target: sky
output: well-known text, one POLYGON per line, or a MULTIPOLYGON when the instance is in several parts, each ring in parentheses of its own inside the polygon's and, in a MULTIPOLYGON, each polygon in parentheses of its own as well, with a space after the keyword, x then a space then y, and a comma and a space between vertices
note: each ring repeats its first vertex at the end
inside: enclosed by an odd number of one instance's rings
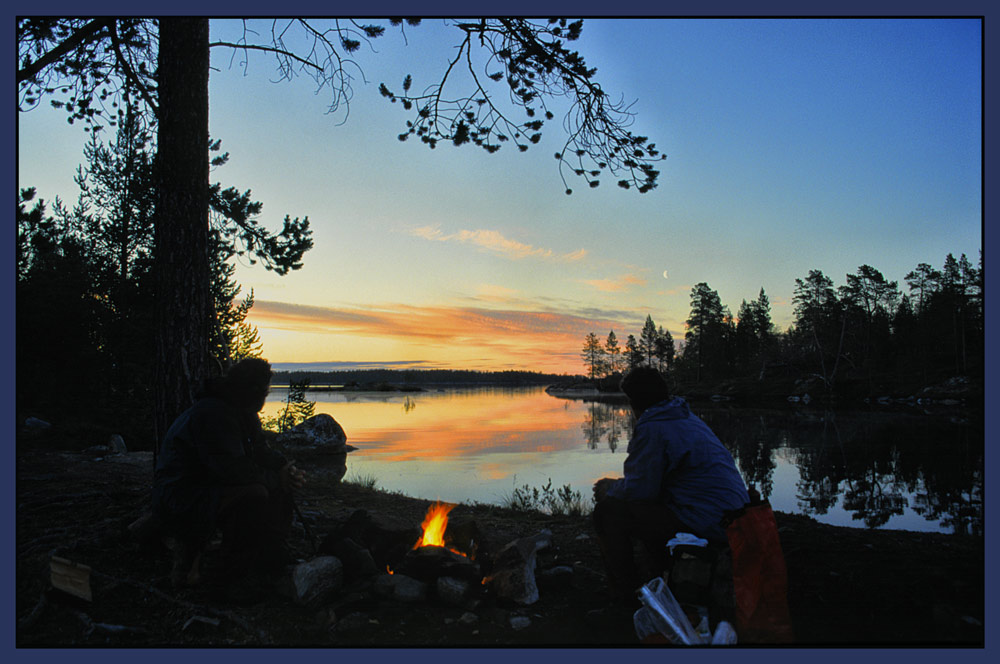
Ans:
MULTIPOLYGON (((458 31, 435 19, 386 35, 358 53, 349 112, 328 113, 329 96, 306 77, 278 82, 273 61, 259 52, 243 67, 230 50, 213 49, 210 83, 210 132, 231 158, 211 179, 251 192, 263 205, 262 221, 274 230, 285 216, 310 218, 314 243, 302 269, 282 277, 244 262, 235 277, 257 300, 249 319, 259 330, 265 356, 274 363, 393 363, 403 366, 584 373, 581 351, 587 333, 638 336, 647 316, 682 341, 693 285, 706 281, 733 314, 764 289, 779 329, 791 324, 794 281, 820 269, 839 286, 863 264, 872 265, 906 292, 905 274, 923 262, 940 268, 948 252, 978 262, 982 241, 982 23, 975 19, 586 19, 577 48, 607 93, 633 103, 634 132, 649 137, 664 154, 658 188, 647 194, 619 189, 608 174, 595 190, 568 174, 564 185, 553 157, 564 141, 558 104, 539 144, 523 153, 505 147, 492 156, 473 146, 427 148, 417 142, 397 140, 410 115, 378 94, 379 82, 395 87, 410 73, 418 89, 443 71, 458 31)), ((86 136, 55 110, 41 108, 18 115, 18 185, 72 203, 78 193, 72 180, 86 136)), ((211 39, 236 39, 239 24, 214 20, 211 39)), ((271 23, 257 20, 250 25, 266 35, 271 23)))

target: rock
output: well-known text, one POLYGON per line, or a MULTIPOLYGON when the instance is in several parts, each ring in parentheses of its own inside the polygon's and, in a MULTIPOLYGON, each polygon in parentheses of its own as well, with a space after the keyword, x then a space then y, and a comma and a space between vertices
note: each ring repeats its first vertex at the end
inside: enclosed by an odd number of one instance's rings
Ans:
POLYGON ((327 457, 318 466, 324 477, 338 482, 347 474, 347 453, 358 449, 347 444, 347 439, 342 427, 328 414, 322 413, 304 421, 289 431, 277 435, 274 439, 277 444, 287 449, 306 448, 322 454, 327 457))
POLYGON ((540 598, 535 578, 536 553, 538 549, 548 545, 552 541, 543 534, 519 539, 509 543, 497 553, 494 563, 494 572, 488 580, 489 585, 498 598, 521 605, 531 605, 540 598))
POLYGON ((420 536, 421 528, 408 521, 379 514, 371 515, 365 510, 355 510, 345 522, 333 529, 320 545, 320 552, 335 555, 339 541, 345 538, 349 538, 369 551, 378 571, 382 571, 389 562, 399 560, 411 549, 420 536))
POLYGON ((529 617, 521 615, 512 615, 509 620, 509 623, 512 629, 516 631, 527 628, 531 625, 531 621, 529 617))
POLYGON ((378 596, 385 599, 391 598, 394 592, 396 582, 395 578, 396 574, 385 573, 376 577, 372 584, 372 591, 378 596))
POLYGON ((424 601, 427 597, 427 592, 428 588, 427 584, 407 576, 400 574, 393 574, 395 580, 393 598, 400 602, 411 603, 424 601))
POLYGON ((469 612, 464 612, 457 621, 463 624, 473 624, 479 621, 479 617, 475 613, 469 612))
POLYGON ((378 571, 374 559, 368 550, 350 538, 342 538, 326 547, 324 551, 331 554, 342 562, 345 576, 351 580, 366 578, 376 575, 378 571))
POLYGON ((108 446, 113 454, 126 454, 128 450, 121 435, 117 434, 112 434, 109 440, 108 446))
POLYGON ((296 565, 291 574, 291 581, 292 599, 299 605, 313 605, 318 604, 327 599, 342 587, 343 580, 343 566, 340 560, 333 556, 320 556, 309 561, 296 565))
POLYGON ((283 445, 295 445, 315 447, 331 453, 351 451, 357 449, 347 445, 347 437, 341 425, 330 415, 321 413, 306 420, 288 431, 278 435, 276 440, 283 445))
POLYGON ((24 423, 25 429, 29 431, 42 431, 51 428, 51 424, 38 418, 32 417, 27 417, 24 423))
POLYGON ((427 598, 428 588, 427 584, 399 572, 395 572, 391 574, 384 574, 377 577, 373 583, 372 589, 375 594, 385 599, 411 603, 423 601, 427 598))
POLYGON ((467 581, 453 577, 443 576, 437 579, 435 588, 437 597, 446 603, 457 606, 462 606, 465 602, 470 587, 467 581))
POLYGON ((572 587, 574 579, 573 567, 562 565, 539 571, 536 575, 536 582, 540 589, 551 590, 564 590, 572 587))

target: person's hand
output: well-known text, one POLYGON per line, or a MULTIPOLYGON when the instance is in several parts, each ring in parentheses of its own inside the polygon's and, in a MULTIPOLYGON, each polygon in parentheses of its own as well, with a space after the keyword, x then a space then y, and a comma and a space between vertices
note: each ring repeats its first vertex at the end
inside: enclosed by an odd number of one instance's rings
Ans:
POLYGON ((282 487, 287 491, 295 489, 301 489, 306 483, 306 473, 294 465, 294 461, 290 461, 280 470, 280 479, 282 487))
POLYGON ((599 502, 604 500, 611 485, 616 481, 612 478, 600 478, 593 486, 594 502, 599 502))

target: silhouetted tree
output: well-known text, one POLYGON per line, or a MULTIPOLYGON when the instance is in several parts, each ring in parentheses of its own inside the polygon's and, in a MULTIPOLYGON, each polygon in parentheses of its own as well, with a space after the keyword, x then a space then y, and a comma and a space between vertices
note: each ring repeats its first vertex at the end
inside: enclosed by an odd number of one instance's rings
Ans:
POLYGON ((694 368, 695 380, 700 381, 706 377, 718 377, 726 363, 726 321, 727 311, 723 306, 717 292, 713 290, 703 281, 694 286, 691 293, 691 310, 687 323, 684 354, 685 361, 694 368))
POLYGON ((648 366, 654 366, 653 362, 656 357, 657 343, 657 328, 650 315, 647 315, 644 325, 641 331, 638 343, 642 354, 644 363, 648 366))
POLYGON ((627 369, 630 370, 641 366, 643 359, 643 354, 638 343, 633 335, 629 334, 626 339, 625 352, 625 358, 627 365, 627 369))
POLYGON ((849 321, 848 330, 854 343, 850 350, 856 358, 856 363, 863 367, 870 385, 874 371, 886 369, 884 360, 888 360, 891 329, 891 316, 898 305, 899 295, 897 283, 886 280, 880 271, 868 265, 861 265, 855 274, 846 275, 847 283, 839 288, 840 300, 849 321))
POLYGON ((816 362, 811 372, 820 377, 828 390, 833 386, 841 360, 846 323, 840 302, 834 289, 832 280, 827 277, 820 270, 811 270, 805 279, 796 279, 793 294, 795 321, 795 331, 805 346, 809 348, 816 362))
POLYGON ((15 287, 15 312, 17 323, 25 333, 17 334, 15 372, 18 390, 17 409, 32 407, 31 415, 51 420, 58 415, 62 419, 77 417, 93 407, 93 395, 106 392, 99 350, 91 341, 102 333, 97 326, 108 304, 93 293, 94 270, 85 239, 61 218, 49 216, 44 200, 36 200, 33 188, 20 191, 17 209, 17 279, 15 287))
MULTIPOLYGON (((196 386, 211 372, 209 353, 213 316, 210 288, 208 221, 208 83, 210 46, 272 53, 283 79, 304 72, 332 93, 331 111, 350 102, 352 77, 345 71, 362 42, 382 36, 385 27, 337 20, 328 31, 307 20, 275 20, 274 41, 257 44, 249 28, 239 42, 210 44, 208 18, 174 17, 157 19, 24 17, 17 22, 19 109, 28 110, 48 96, 68 113, 69 121, 81 120, 93 127, 120 121, 119 101, 137 98, 145 102, 157 127, 156 287, 158 320, 156 421, 160 432, 192 399, 196 386), (308 42, 301 53, 289 47, 284 35, 297 26, 308 42)), ((626 103, 612 101, 594 79, 595 71, 563 43, 577 39, 583 23, 551 18, 547 23, 503 18, 451 22, 461 36, 454 58, 437 84, 419 87, 424 93, 410 96, 412 77, 404 77, 400 95, 381 85, 382 94, 415 113, 401 139, 414 135, 433 148, 439 140, 477 144, 492 153, 509 140, 522 151, 539 140, 542 124, 554 116, 546 107, 546 97, 568 97, 567 144, 556 156, 561 168, 569 167, 593 188, 604 169, 626 174, 618 185, 645 193, 655 187, 658 173, 651 164, 662 157, 648 139, 626 130, 633 118, 626 103), (495 103, 473 65, 473 46, 483 49, 485 79, 506 84, 511 103, 529 118, 525 122, 515 121, 495 103), (449 93, 454 68, 467 63, 473 86, 467 93, 449 93)), ((402 26, 402 19, 390 19, 390 25, 402 26)))
POLYGON ((286 432, 313 416, 315 408, 315 402, 309 401, 306 394, 310 381, 306 379, 295 381, 290 381, 284 407, 273 420, 265 419, 264 426, 272 429, 279 433, 286 432))
POLYGON ((607 360, 607 369, 610 374, 620 373, 621 369, 621 350, 616 336, 613 330, 611 330, 606 340, 604 349, 607 360))
POLYGON ((591 379, 596 379, 603 375, 606 364, 605 357, 605 351, 600 340, 595 333, 591 332, 586 337, 581 355, 584 363, 587 367, 588 374, 591 379))
POLYGON ((672 335, 661 326, 657 332, 655 343, 655 354, 660 372, 666 374, 672 367, 675 354, 675 349, 672 335))

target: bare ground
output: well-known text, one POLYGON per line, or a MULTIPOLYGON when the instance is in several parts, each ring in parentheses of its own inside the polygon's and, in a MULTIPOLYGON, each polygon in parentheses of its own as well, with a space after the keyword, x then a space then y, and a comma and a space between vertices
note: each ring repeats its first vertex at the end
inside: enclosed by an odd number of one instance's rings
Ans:
MULTIPOLYGON (((16 497, 16 643, 18 647, 300 646, 317 647, 539 647, 638 646, 630 610, 607 607, 601 563, 589 518, 515 512, 489 506, 459 505, 451 518, 474 520, 487 544, 497 545, 549 529, 554 546, 539 552, 538 569, 566 565, 574 567, 573 582, 540 589, 540 599, 529 607, 506 606, 486 596, 476 607, 457 607, 431 601, 413 605, 378 598, 365 583, 346 587, 337 598, 319 607, 302 607, 276 593, 250 605, 222 601, 208 587, 174 591, 169 584, 170 554, 166 550, 142 551, 126 529, 148 506, 153 455, 141 452, 108 457, 95 452, 47 450, 18 445, 16 497), (53 554, 91 567, 92 600, 86 601, 49 588, 49 563, 53 554)), ((881 531, 827 526, 805 516, 776 514, 788 573, 788 600, 798 646, 932 645, 982 647, 984 643, 984 545, 982 539, 899 531, 881 531)), ((299 504, 311 534, 320 537, 359 508, 419 525, 430 502, 324 480, 320 468, 298 459, 314 476, 299 504)), ((308 558, 313 549, 298 520, 290 542, 297 557, 308 558)))

